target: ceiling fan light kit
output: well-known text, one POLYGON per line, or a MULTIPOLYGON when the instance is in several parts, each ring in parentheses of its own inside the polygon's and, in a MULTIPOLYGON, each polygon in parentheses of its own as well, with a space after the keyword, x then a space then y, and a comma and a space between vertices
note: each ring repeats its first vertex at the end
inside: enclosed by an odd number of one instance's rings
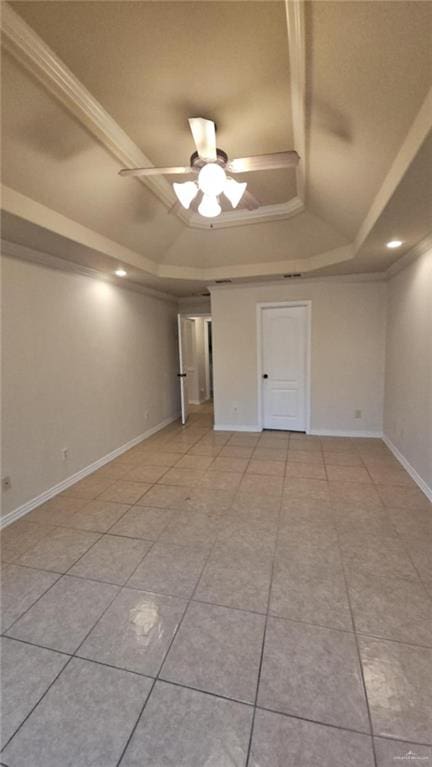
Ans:
MULTIPOLYGON (((223 193, 235 209, 246 192, 247 183, 238 181, 226 175, 226 170, 237 173, 241 173, 289 167, 295 167, 300 160, 296 151, 290 151, 240 158, 229 161, 227 154, 216 146, 216 127, 213 121, 202 118, 189 118, 189 124, 197 150, 191 155, 190 166, 121 169, 120 176, 133 176, 181 174, 197 174, 197 181, 177 182, 173 183, 173 189, 180 203, 185 209, 189 209, 192 202, 201 191, 202 198, 197 210, 201 216, 212 218, 218 216, 223 211, 219 202, 219 196, 223 193)), ((252 209, 259 207, 260 203, 248 191, 246 207, 252 209)))

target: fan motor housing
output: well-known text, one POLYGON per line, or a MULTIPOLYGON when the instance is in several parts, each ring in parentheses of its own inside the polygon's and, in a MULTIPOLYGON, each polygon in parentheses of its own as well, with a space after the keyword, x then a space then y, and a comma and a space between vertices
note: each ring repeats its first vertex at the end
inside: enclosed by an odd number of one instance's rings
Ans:
MULTIPOLYGON (((198 171, 205 165, 209 162, 200 158, 196 150, 191 156, 190 161, 190 166, 198 171)), ((228 161, 228 155, 221 149, 217 148, 216 151, 217 158, 215 162, 224 168, 228 161)))

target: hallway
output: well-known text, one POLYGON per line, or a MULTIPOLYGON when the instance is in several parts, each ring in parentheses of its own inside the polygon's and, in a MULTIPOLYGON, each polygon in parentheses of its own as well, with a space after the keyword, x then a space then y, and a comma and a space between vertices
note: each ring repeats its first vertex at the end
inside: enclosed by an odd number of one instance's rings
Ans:
POLYGON ((6 528, 2 534, 2 643, 4 686, 1 764, 10 767, 233 767, 392 767, 411 750, 424 763, 432 762, 432 514, 431 505, 380 439, 321 438, 286 432, 212 432, 212 407, 195 405, 184 428, 177 421, 6 528))

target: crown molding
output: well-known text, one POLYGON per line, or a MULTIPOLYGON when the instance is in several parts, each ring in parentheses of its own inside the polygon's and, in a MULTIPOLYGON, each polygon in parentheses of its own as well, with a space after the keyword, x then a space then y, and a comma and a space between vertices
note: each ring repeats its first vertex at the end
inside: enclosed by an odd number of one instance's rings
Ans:
POLYGON ((305 26, 305 5, 304 0, 285 0, 286 17, 288 38, 291 92, 291 108, 293 128, 294 143, 296 150, 300 156, 300 161, 296 169, 297 195, 303 202, 305 198, 305 188, 307 167, 306 138, 306 49, 305 26))
POLYGON ((432 128, 432 86, 424 100, 386 176, 367 213, 355 238, 355 250, 358 251, 364 242, 394 193, 432 128))
POLYGON ((4 211, 90 249, 103 253, 126 266, 130 266, 144 273, 157 278, 198 281, 205 283, 209 280, 224 279, 246 279, 250 278, 278 276, 288 272, 300 272, 304 273, 352 259, 354 254, 352 243, 347 245, 306 258, 215 267, 193 267, 170 264, 158 263, 151 259, 53 210, 10 188, 3 185, 1 189, 1 206, 4 211))
POLYGON ((389 279, 402 270, 408 267, 409 265, 429 251, 431 251, 431 257, 432 255, 432 233, 431 233, 419 242, 400 258, 389 267, 385 273, 388 280, 389 279))
POLYGON ((43 252, 37 250, 20 244, 1 239, 1 255, 6 257, 15 258, 62 271, 75 273, 80 275, 114 285, 119 288, 129 290, 177 305, 178 303, 178 297, 123 278, 116 279, 113 275, 103 273, 97 270, 66 259, 43 252))
POLYGON ((305 211, 305 207, 301 199, 297 196, 286 202, 267 206, 263 206, 253 211, 242 209, 238 209, 224 213, 216 219, 205 219, 198 214, 192 214, 189 220, 189 225, 195 228, 204 229, 228 228, 240 224, 247 224, 264 223, 275 220, 286 219, 305 211))
MULTIPOLYGON (((1 23, 3 46, 53 94, 123 165, 130 167, 149 167, 154 165, 151 161, 64 63, 24 20, 12 8, 8 3, 3 2, 1 23)), ((263 206, 254 211, 239 209, 223 213, 216 219, 210 220, 185 210, 179 205, 170 183, 163 176, 137 177, 147 187, 187 226, 192 228, 209 229, 246 225, 254 223, 288 218, 304 210, 301 195, 282 204, 263 206)), ((294 30, 298 27, 297 17, 303 17, 303 3, 298 0, 290 0, 287 6, 295 6, 297 10, 293 12, 296 20, 294 30)), ((295 45, 301 45, 302 35, 296 31, 289 43, 290 54, 295 45)), ((304 50, 298 54, 293 54, 298 61, 304 54, 304 50)), ((300 143, 300 153, 304 158, 304 151, 300 143)), ((297 83, 294 90, 297 95, 298 89, 297 83)), ((293 108, 296 115, 299 110, 293 108)), ((293 117, 298 124, 299 119, 293 117)))

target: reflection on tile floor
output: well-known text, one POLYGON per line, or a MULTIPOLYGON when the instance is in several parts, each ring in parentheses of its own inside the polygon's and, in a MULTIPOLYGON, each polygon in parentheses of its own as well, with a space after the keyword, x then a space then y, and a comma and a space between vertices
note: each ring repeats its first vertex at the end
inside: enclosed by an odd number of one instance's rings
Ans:
POLYGON ((277 432, 258 434, 213 432, 211 407, 194 408, 186 427, 174 423, 2 531, 2 765, 9 767, 278 767, 386 767, 409 760, 432 764, 432 509, 430 503, 380 440, 319 437, 277 432))

